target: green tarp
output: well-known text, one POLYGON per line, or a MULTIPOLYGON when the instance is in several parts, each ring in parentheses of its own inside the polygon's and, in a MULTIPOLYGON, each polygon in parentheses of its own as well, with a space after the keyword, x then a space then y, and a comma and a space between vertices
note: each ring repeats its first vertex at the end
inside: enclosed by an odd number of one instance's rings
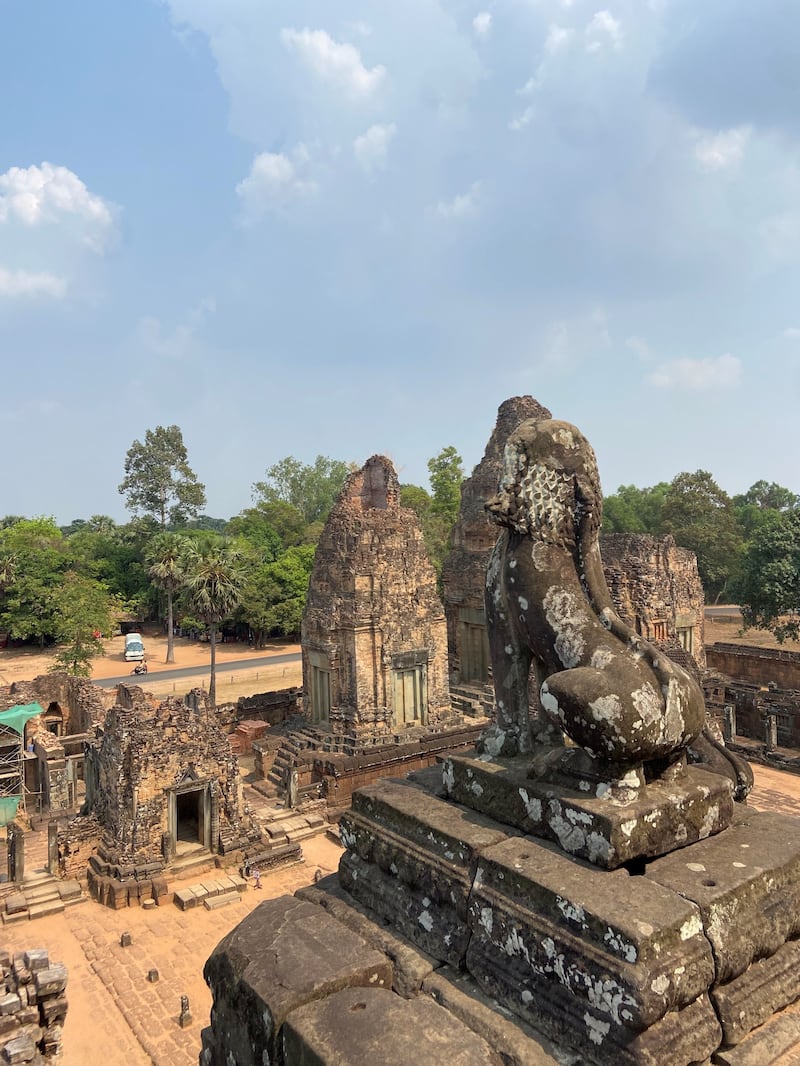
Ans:
POLYGON ((16 816, 19 802, 21 797, 17 796, 0 797, 0 826, 5 826, 12 822, 16 816))
POLYGON ((12 729, 23 736, 25 725, 29 719, 43 713, 43 709, 38 703, 34 702, 26 705, 18 705, 6 711, 0 713, 0 725, 12 729))

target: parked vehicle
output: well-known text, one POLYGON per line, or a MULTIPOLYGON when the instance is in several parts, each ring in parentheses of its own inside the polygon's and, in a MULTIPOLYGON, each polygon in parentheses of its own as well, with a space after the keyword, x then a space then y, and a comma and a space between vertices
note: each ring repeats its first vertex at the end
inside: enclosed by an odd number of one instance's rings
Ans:
POLYGON ((124 655, 125 661, 143 661, 145 656, 145 650, 141 634, 137 633, 130 633, 125 636, 125 650, 124 655))

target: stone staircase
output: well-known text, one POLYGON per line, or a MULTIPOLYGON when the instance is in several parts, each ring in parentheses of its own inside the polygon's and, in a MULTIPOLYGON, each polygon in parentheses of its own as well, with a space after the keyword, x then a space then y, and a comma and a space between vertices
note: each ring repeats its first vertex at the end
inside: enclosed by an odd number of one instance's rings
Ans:
POLYGON ((463 716, 473 718, 491 718, 494 712, 494 691, 492 685, 486 684, 462 684, 450 686, 450 696, 453 709, 463 716))
POLYGON ((62 880, 50 874, 47 869, 47 822, 40 822, 39 828, 25 834, 24 851, 25 872, 22 881, 14 883, 6 880, 0 886, 0 915, 3 925, 39 918, 62 912, 67 908, 86 901, 80 882, 76 880, 62 880))

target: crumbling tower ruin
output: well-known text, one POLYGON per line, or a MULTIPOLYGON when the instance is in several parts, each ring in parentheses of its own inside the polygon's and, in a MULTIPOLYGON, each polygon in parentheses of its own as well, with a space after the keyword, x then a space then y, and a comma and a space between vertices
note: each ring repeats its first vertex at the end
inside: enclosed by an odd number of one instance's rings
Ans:
POLYGON ((436 727, 452 717, 447 674, 447 644, 444 612, 437 593, 435 572, 429 560, 416 514, 399 503, 399 481, 390 459, 375 455, 347 479, 320 537, 311 578, 301 636, 306 714, 315 726, 354 739, 358 748, 387 742, 398 733, 408 736, 416 727, 436 727))

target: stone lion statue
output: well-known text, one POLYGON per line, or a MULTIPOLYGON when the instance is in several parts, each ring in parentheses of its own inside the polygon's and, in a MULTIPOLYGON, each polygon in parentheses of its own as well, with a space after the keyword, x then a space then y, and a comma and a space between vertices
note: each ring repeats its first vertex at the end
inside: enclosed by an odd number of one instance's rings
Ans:
POLYGON ((523 422, 507 441, 499 493, 485 505, 490 515, 502 528, 486 572, 486 611, 496 699, 496 723, 483 739, 483 750, 493 755, 523 753, 533 750, 529 708, 529 679, 535 678, 543 710, 552 723, 601 764, 609 765, 622 774, 649 763, 663 769, 678 761, 700 735, 705 725, 705 703, 699 685, 689 674, 625 623, 613 608, 598 547, 603 503, 594 451, 579 429, 563 421, 550 420, 523 422))

